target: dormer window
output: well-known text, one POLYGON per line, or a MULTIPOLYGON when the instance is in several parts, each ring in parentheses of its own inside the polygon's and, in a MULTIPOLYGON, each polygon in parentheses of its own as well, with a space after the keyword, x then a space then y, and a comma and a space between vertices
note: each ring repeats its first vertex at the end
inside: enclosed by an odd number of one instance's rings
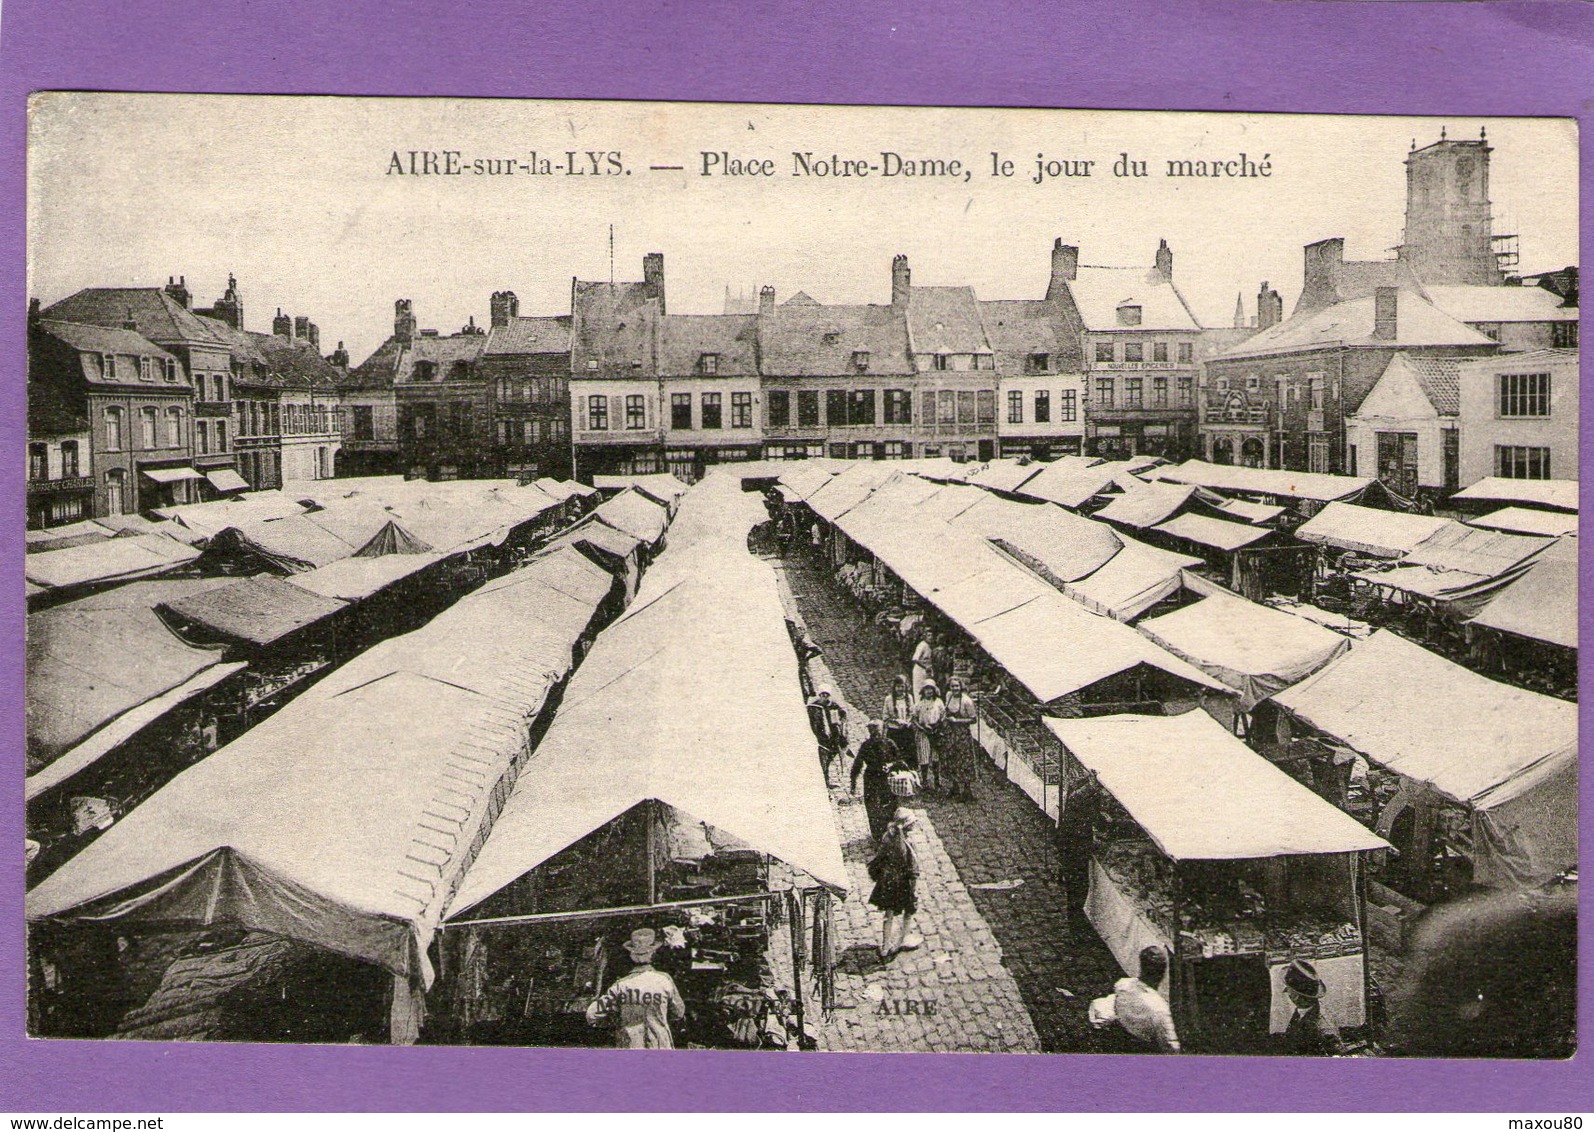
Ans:
POLYGON ((139 377, 141 381, 149 382, 154 380, 153 361, 149 356, 140 356, 138 360, 139 372, 139 377))
POLYGON ((1045 373, 1049 367, 1050 356, 1046 353, 1032 353, 1027 356, 1026 363, 1026 372, 1033 373, 1045 373))
POLYGON ((718 373, 720 357, 717 353, 704 353, 700 355, 699 368, 701 373, 707 375, 714 375, 718 373))
POLYGON ((164 361, 165 380, 170 383, 174 383, 178 381, 178 362, 174 359, 169 358, 164 361))
POLYGON ((868 372, 870 361, 870 353, 867 351, 854 351, 852 354, 852 366, 855 372, 862 373, 868 372))
POLYGON ((1118 326, 1138 326, 1142 324, 1143 309, 1139 304, 1131 303, 1127 303, 1119 305, 1116 310, 1118 326))
POLYGON ((829 346, 836 345, 839 341, 840 337, 840 333, 835 331, 824 332, 822 338, 823 344, 829 346))
POLYGON ((417 362, 414 368, 414 376, 417 381, 429 382, 436 380, 436 367, 434 363, 429 361, 417 362))
POLYGON ((457 360, 452 365, 450 374, 451 380, 468 380, 470 376, 470 366, 468 362, 463 360, 457 360))
POLYGON ((933 369, 946 371, 949 367, 949 355, 938 353, 933 356, 933 369))
POLYGON ((598 370, 598 363, 597 359, 588 358, 586 362, 586 369, 590 372, 598 370))
POLYGON ((102 355, 101 361, 103 377, 109 381, 113 381, 117 378, 116 355, 109 353, 102 355))

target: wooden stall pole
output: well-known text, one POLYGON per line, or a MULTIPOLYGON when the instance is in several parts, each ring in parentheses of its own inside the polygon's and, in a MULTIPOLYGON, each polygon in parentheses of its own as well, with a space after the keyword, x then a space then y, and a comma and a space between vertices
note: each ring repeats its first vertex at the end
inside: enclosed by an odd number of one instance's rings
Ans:
POLYGON ((1353 853, 1352 870, 1353 894, 1360 937, 1361 961, 1363 976, 1363 1034, 1370 1043, 1373 1036, 1371 1011, 1372 999, 1372 974, 1370 964, 1370 948, 1368 939, 1366 873, 1367 854, 1363 852, 1353 853))
MULTIPOLYGON (((791 935, 795 1012, 800 1048, 805 1029, 805 1006, 803 990, 803 975, 801 958, 803 933, 805 929, 804 895, 795 889, 788 889, 789 926, 791 935)), ((814 956, 816 966, 819 958, 814 956)))
POLYGON ((656 802, 650 799, 643 803, 643 811, 646 824, 646 904, 650 907, 657 904, 655 862, 655 836, 656 802))

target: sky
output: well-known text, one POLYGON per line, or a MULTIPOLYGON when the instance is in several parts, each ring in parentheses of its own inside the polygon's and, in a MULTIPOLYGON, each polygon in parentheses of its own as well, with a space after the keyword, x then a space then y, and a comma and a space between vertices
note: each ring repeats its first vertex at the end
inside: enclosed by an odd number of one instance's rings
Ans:
POLYGON ((29 292, 47 305, 84 287, 155 285, 182 274, 200 307, 212 304, 236 275, 249 330, 269 331, 276 309, 316 322, 325 352, 341 339, 358 364, 392 332, 394 299, 410 298, 421 326, 452 333, 472 318, 486 325, 491 292, 515 290, 522 314, 568 314, 570 279, 640 279, 643 254, 664 252, 671 313, 721 313, 727 287, 749 295, 772 284, 780 301, 800 288, 822 302, 888 302, 892 256, 907 254, 916 285, 970 285, 986 300, 1042 296, 1054 238, 1080 246, 1082 264, 1150 266, 1160 239, 1174 250, 1174 278, 1204 325, 1230 326, 1239 293, 1251 315, 1263 280, 1282 291, 1287 313, 1300 291, 1303 244, 1341 235, 1348 259, 1386 259, 1401 239, 1409 147, 1488 133, 1496 233, 1518 233, 1524 273, 1577 263, 1577 136, 1572 120, 1267 115, 1109 111, 836 107, 717 104, 50 93, 36 96, 29 115, 29 292), (1168 160, 1238 161, 1269 162, 1270 176, 1189 179, 1164 176, 1168 160), (797 176, 794 152, 875 166, 867 177, 797 176), (957 175, 884 177, 884 152, 912 161, 961 162, 957 175), (451 150, 466 173, 412 176, 410 154, 451 150), (1091 175, 1033 180, 1037 154, 1091 164, 1091 175), (1145 162, 1149 177, 1114 177, 1119 158, 1145 162), (510 175, 470 173, 479 158, 515 167, 510 175), (563 169, 573 149, 577 168, 619 172, 574 177, 563 169), (559 171, 526 174, 534 150, 559 171), (703 153, 726 154, 710 177, 702 175, 703 153), (719 174, 729 160, 771 173, 719 174), (992 175, 1007 160, 1012 176, 992 175))

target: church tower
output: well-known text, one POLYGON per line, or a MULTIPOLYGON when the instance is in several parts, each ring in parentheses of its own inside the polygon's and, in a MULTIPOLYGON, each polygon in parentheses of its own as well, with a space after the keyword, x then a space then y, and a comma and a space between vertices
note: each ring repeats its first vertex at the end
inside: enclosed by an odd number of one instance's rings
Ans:
POLYGON ((1492 149, 1487 143, 1485 130, 1477 140, 1449 140, 1442 129, 1440 140, 1420 149, 1414 143, 1407 159, 1407 203, 1404 237, 1397 254, 1422 283, 1499 285, 1503 274, 1495 252, 1489 189, 1489 159, 1492 149))

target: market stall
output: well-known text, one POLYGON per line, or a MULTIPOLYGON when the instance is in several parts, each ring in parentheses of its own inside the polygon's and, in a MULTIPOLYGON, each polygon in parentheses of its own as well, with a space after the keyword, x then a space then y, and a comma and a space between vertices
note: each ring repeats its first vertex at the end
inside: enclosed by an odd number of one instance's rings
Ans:
POLYGON ((1385 630, 1375 634, 1309 678, 1273 698, 1288 715, 1278 722, 1281 740, 1299 733, 1324 736, 1354 751, 1394 779, 1379 794, 1378 829, 1402 851, 1380 875, 1392 887, 1423 903, 1478 885, 1505 889, 1539 884, 1577 863, 1577 705, 1489 680, 1385 630))
POLYGON ((1067 750, 1068 792, 1061 807, 1063 822, 1084 822, 1092 853, 1086 914, 1125 972, 1135 972, 1140 948, 1159 943, 1175 956, 1168 980, 1176 1022, 1188 1049, 1211 1052, 1257 1052, 1288 1025, 1292 1007, 1282 987, 1283 972, 1294 958, 1311 960, 1326 986, 1324 1014, 1343 1031, 1366 1022, 1367 997, 1362 854, 1388 844, 1257 755, 1202 711, 1169 717, 1119 715, 1090 719, 1045 721, 1067 750))

